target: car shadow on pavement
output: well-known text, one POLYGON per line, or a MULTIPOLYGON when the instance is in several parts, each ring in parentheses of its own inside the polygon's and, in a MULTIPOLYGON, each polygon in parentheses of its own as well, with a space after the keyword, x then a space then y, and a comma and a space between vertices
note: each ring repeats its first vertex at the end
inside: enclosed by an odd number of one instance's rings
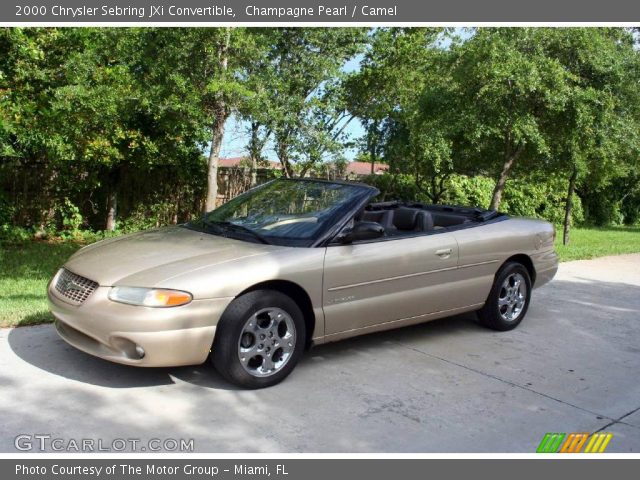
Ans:
POLYGON ((343 359, 351 355, 356 355, 360 352, 370 349, 380 349, 384 347, 393 347, 401 343, 403 338, 408 337, 414 338, 423 337, 429 341, 438 342, 444 337, 451 335, 455 336, 464 332, 488 331, 476 322, 475 313, 471 312, 450 317, 447 317, 418 324, 368 334, 339 341, 316 346, 302 359, 302 364, 306 361, 323 360, 328 360, 332 358, 343 359))
POLYGON ((65 378, 93 385, 114 388, 133 388, 169 385, 181 381, 208 388, 231 390, 237 389, 225 381, 212 367, 205 363, 201 365, 169 368, 141 368, 114 363, 87 354, 65 343, 57 334, 52 324, 27 327, 18 327, 9 331, 8 342, 13 352, 24 361, 40 369, 65 378))
MULTIPOLYGON (((207 361, 200 365, 167 368, 137 367, 118 364, 101 359, 85 353, 69 345, 58 336, 52 324, 27 327, 20 327, 10 330, 8 337, 9 346, 19 358, 35 367, 58 376, 88 384, 111 388, 135 388, 168 385, 183 382, 207 389, 236 391, 240 389, 224 380, 207 361)), ((408 327, 397 330, 375 333, 315 347, 304 354, 299 369, 313 368, 317 360, 344 359, 361 350, 393 344, 399 331, 412 335, 421 334, 429 335, 436 342, 439 335, 447 335, 459 330, 472 330, 483 329, 472 322, 473 314, 466 314, 408 327)))

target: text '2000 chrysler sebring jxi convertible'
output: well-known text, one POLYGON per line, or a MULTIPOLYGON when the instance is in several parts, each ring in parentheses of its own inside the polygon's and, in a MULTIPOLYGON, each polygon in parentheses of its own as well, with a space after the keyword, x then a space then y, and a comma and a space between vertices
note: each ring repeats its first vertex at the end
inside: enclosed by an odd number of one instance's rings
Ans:
POLYGON ((371 203, 379 190, 364 184, 306 179, 278 179, 252 189, 190 223, 127 235, 98 242, 77 251, 55 275, 48 288, 49 303, 60 336, 78 349, 110 361, 139 366, 173 366, 199 364, 209 359, 227 380, 248 388, 266 387, 281 381, 292 371, 306 347, 371 332, 399 327, 476 310, 480 323, 500 331, 515 328, 525 317, 533 289, 551 280, 557 269, 557 257, 553 247, 555 229, 546 221, 509 217, 498 212, 479 209, 403 202, 371 203))

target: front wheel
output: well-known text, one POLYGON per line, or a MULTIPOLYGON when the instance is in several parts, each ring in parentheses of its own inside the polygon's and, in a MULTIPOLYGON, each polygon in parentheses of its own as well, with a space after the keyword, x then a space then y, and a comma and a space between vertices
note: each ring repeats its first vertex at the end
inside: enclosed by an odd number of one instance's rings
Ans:
POLYGON ((274 385, 281 381, 292 371, 303 352, 306 335, 303 315, 297 304, 289 297, 279 292, 270 290, 256 290, 243 295, 234 300, 224 313, 217 326, 211 357, 216 370, 231 383, 247 388, 261 388, 274 385))
POLYGON ((515 262, 509 262, 504 265, 496 275, 495 280, 484 307, 477 312, 480 323, 489 328, 500 331, 505 331, 513 329, 518 326, 526 314, 531 299, 531 280, 528 271, 522 264, 515 262))

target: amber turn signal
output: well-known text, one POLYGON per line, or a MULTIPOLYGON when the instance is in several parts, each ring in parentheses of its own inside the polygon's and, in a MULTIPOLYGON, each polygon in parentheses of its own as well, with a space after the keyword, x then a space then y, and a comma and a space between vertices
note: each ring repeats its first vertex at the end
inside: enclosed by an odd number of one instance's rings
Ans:
POLYGON ((165 289, 153 289, 138 287, 122 287, 118 286, 112 288, 109 293, 109 299, 113 301, 126 304, 150 307, 174 307, 184 305, 190 303, 193 298, 191 294, 184 291, 165 289))

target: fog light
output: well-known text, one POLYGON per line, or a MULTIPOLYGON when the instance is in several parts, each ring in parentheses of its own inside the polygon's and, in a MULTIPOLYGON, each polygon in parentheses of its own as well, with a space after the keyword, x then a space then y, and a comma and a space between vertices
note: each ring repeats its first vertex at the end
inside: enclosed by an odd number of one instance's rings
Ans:
POLYGON ((141 346, 137 345, 135 348, 136 353, 139 357, 140 359, 144 358, 145 354, 145 352, 143 348, 141 346))
POLYGON ((128 359, 136 360, 140 360, 145 357, 145 350, 134 342, 126 338, 120 337, 113 337, 110 342, 114 350, 118 351, 128 359))

